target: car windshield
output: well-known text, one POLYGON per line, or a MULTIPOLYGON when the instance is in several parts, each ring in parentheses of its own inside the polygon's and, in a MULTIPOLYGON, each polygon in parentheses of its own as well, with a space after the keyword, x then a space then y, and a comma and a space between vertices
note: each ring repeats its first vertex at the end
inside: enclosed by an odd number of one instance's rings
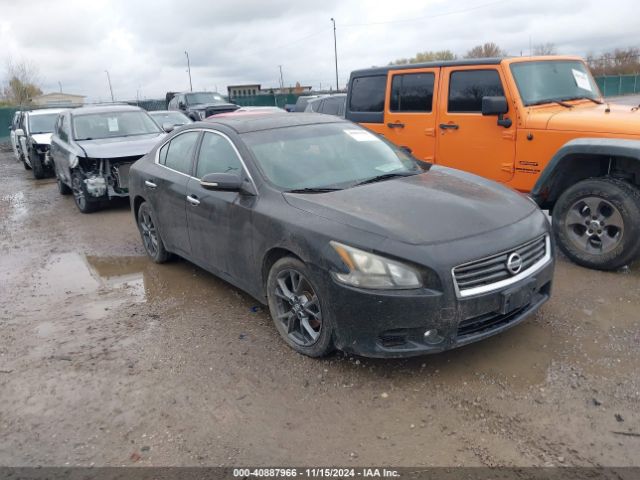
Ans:
POLYGON ((185 115, 180 112, 175 111, 173 112, 151 112, 149 113, 156 122, 161 126, 165 123, 168 123, 172 125, 183 125, 192 121, 185 115))
POLYGON ((345 188, 378 178, 386 178, 397 175, 408 175, 422 173, 425 169, 407 153, 389 144, 370 132, 350 123, 323 124, 308 125, 246 133, 241 136, 253 154, 261 171, 270 182, 282 190, 321 189, 345 188))
POLYGON ((109 112, 74 116, 73 123, 76 140, 89 140, 159 133, 160 130, 156 123, 152 120, 146 112, 138 111, 121 111, 117 112, 109 112))
POLYGON ((192 105, 203 104, 207 104, 226 103, 223 97, 216 93, 202 92, 200 93, 192 93, 186 94, 186 100, 187 104, 192 105))
POLYGON ((518 63, 512 63, 511 69, 523 102, 525 106, 583 98, 588 98, 599 100, 601 96, 597 85, 592 76, 583 63, 579 61, 561 61, 552 60, 548 61, 537 61, 518 63))
POLYGON ((29 117, 29 130, 31 134, 53 133, 55 124, 59 113, 51 113, 53 114, 31 115, 29 117))

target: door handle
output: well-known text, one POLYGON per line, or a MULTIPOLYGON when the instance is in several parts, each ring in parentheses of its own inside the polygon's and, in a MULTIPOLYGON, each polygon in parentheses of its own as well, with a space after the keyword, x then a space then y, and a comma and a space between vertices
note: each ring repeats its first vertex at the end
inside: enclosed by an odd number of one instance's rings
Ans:
POLYGON ((451 124, 453 123, 445 124, 443 123, 439 125, 439 127, 440 129, 445 130, 450 129, 455 130, 459 129, 459 125, 457 124, 451 124))
POLYGON ((197 206, 201 203, 200 202, 195 196, 190 195, 186 197, 187 201, 193 206, 197 206))
POLYGON ((405 124, 400 122, 396 122, 394 123, 390 122, 386 124, 388 128, 404 128, 405 124))
POLYGON ((157 188, 157 185, 154 183, 148 180, 145 180, 144 185, 145 183, 145 186, 151 189, 153 189, 157 188))

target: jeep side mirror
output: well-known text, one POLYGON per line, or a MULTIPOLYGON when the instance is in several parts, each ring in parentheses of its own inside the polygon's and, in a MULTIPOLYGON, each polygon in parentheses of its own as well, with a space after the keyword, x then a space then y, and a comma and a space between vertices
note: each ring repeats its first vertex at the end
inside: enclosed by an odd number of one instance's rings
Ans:
POLYGON ((482 116, 498 116, 497 124, 506 128, 509 128, 512 124, 512 120, 504 118, 504 114, 508 113, 509 109, 506 97, 502 96, 484 96, 482 99, 482 116))
POLYGON ((178 104, 178 108, 182 110, 186 109, 184 108, 186 107, 184 102, 179 102, 178 104))

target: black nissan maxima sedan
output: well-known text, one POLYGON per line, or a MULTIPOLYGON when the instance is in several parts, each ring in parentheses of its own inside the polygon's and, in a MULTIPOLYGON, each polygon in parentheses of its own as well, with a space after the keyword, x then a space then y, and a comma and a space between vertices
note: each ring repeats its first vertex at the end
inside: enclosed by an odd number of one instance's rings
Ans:
POLYGON ((399 357, 438 352, 480 340, 514 326, 536 311, 550 297, 554 262, 548 219, 531 200, 498 184, 464 172, 419 162, 401 149, 353 123, 324 115, 303 113, 298 115, 278 114, 219 116, 179 128, 132 166, 130 174, 131 205, 147 254, 160 264, 176 254, 204 268, 267 304, 277 329, 286 343, 301 353, 318 358, 335 349, 371 357, 399 357))

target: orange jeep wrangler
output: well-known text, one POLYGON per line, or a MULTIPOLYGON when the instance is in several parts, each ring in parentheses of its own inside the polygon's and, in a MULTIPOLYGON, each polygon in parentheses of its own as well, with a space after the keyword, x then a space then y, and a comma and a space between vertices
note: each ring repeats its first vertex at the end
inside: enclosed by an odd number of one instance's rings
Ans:
MULTIPOLYGON (((581 265, 604 270, 615 269, 628 264, 640 255, 640 110, 626 106, 611 105, 604 100, 585 63, 578 57, 551 56, 452 61, 373 68, 351 72, 345 118, 359 123, 409 151, 418 159, 471 172, 503 183, 522 192, 529 192, 536 203, 553 214, 553 229, 558 245, 569 258, 581 265)), ((413 205, 409 208, 429 208, 413 205)))

